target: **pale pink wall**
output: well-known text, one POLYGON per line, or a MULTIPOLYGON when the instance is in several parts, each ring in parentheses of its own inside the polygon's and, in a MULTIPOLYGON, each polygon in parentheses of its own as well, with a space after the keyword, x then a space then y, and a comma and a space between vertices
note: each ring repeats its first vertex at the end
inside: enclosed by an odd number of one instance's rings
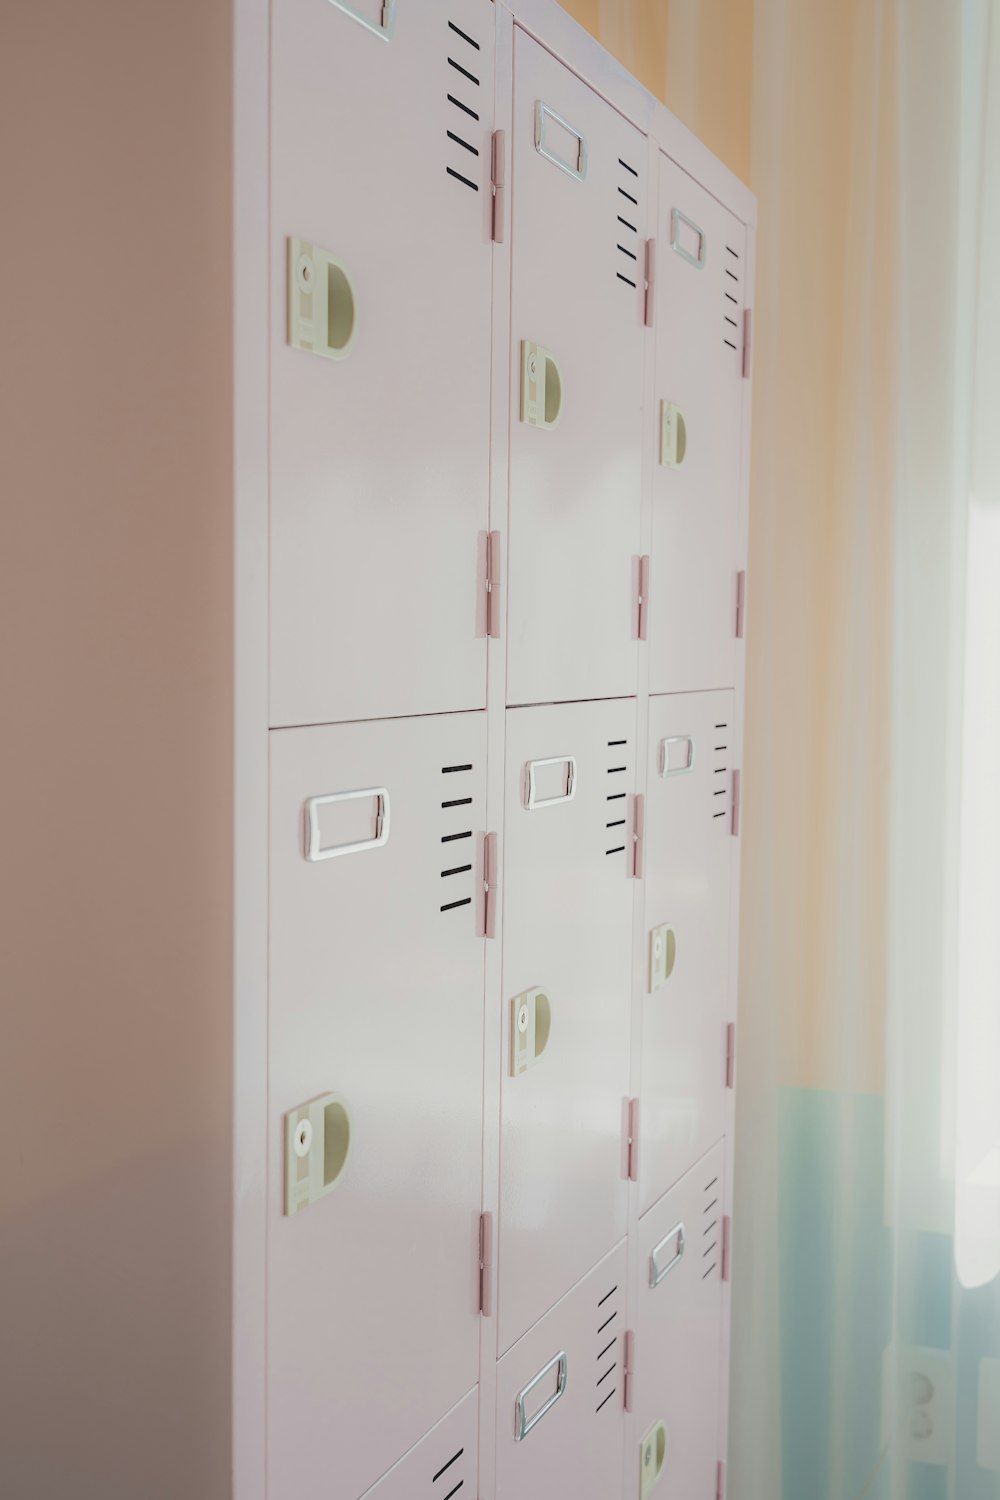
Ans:
POLYGON ((0 6, 0 1073, 0 1496, 26 1500, 220 1500, 229 1493, 231 632, 230 6, 227 0, 9 0, 0 6))

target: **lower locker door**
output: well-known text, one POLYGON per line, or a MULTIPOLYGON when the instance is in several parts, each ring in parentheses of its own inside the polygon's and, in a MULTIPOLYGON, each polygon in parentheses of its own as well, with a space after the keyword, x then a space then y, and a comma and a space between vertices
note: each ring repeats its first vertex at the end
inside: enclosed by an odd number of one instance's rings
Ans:
POLYGON ((478 1391, 473 1391, 455 1408, 380 1481, 366 1493, 364 1500, 452 1500, 459 1496, 464 1500, 475 1500, 478 1481, 478 1391))
POLYGON ((271 739, 270 1111, 268 1287, 269 1491, 276 1499, 313 1493, 354 1500, 474 1387, 478 1378, 478 1229, 481 1195, 484 946, 480 905, 485 781, 485 716, 476 713, 272 732, 271 739))
POLYGON ((663 1500, 716 1500, 720 1448, 719 1413, 723 1367, 723 1225, 725 1144, 721 1141, 640 1221, 638 1297, 629 1441, 634 1453, 634 1486, 626 1489, 626 1500, 654 1492, 663 1500))
POLYGON ((705 693, 651 698, 646 813, 644 1000, 642 1038, 640 1212, 647 1210, 724 1132, 727 1024, 733 1019, 729 991, 731 877, 737 842, 732 836, 733 693, 705 693))
POLYGON ((635 883, 631 878, 636 703, 623 700, 508 710, 507 729, 503 953, 504 1031, 498 1287, 499 1349, 504 1352, 626 1233, 627 1177, 623 1116, 629 1081, 632 904, 635 883))
POLYGON ((497 1390, 496 1500, 616 1500, 620 1489, 624 1419, 624 1346, 626 1247, 620 1244, 499 1362, 497 1390))

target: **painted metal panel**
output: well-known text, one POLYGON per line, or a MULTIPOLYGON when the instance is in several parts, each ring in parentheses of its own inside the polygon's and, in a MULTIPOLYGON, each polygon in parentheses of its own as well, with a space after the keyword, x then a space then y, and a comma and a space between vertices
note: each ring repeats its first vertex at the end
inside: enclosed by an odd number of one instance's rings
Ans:
MULTIPOLYGON (((473 1391, 443 1419, 380 1481, 366 1493, 364 1500, 450 1500, 457 1495, 471 1499, 476 1495, 477 1479, 478 1420, 477 1391, 473 1391)), ((387 1413, 387 1420, 391 1426, 392 1415, 387 1413)))
POLYGON ((639 1496, 642 1437, 660 1420, 665 1424, 667 1443, 662 1474, 653 1492, 663 1500, 716 1500, 717 1465, 720 1457, 719 1404, 723 1364, 723 1291, 722 1268, 725 1147, 720 1141, 639 1223, 638 1307, 634 1346, 628 1442, 634 1456, 635 1487, 625 1493, 639 1496))
POLYGON ((507 711, 505 841, 503 924, 504 1031, 498 1285, 499 1349, 506 1350, 625 1234, 627 1209, 624 1110, 629 1081, 630 980, 634 881, 630 878, 636 723, 634 700, 519 708, 507 711), (549 1004, 548 1040, 532 1066, 512 1077, 512 1044, 519 999, 534 990, 543 993, 549 1004))
POLYGON ((657 240, 656 413, 657 426, 653 492, 652 589, 650 608, 650 691, 657 693, 735 686, 737 668, 736 623, 743 384, 742 375, 746 248, 746 228, 668 157, 661 155, 657 240), (679 434, 680 455, 671 440, 679 434))
POLYGON ((512 306, 507 703, 516 704, 624 695, 635 692, 637 676, 636 592, 640 531, 643 352, 643 260, 647 195, 645 138, 539 45, 520 32, 516 33, 512 183, 512 306), (525 342, 539 346, 549 405, 521 418, 525 342), (552 393, 558 379, 558 408, 552 393))
POLYGON ((724 692, 661 696, 650 699, 648 776, 646 806, 645 930, 641 1078, 640 1213, 650 1207, 723 1133, 726 1078, 726 1026, 733 1018, 728 1003, 732 875, 735 843, 731 831, 735 695, 724 692))
POLYGON ((482 855, 485 790, 485 714, 466 714, 271 732, 270 1140, 268 1345, 270 1493, 360 1495, 476 1384, 479 1348, 478 1222, 481 1209, 483 1005, 482 855), (290 1216, 284 1213, 286 1113, 330 1090, 342 1097, 351 1123, 346 1166, 330 1192, 290 1216), (364 796, 329 802, 330 795, 362 789, 364 796), (312 816, 320 819, 320 840, 311 838, 312 816))
POLYGON ((271 463, 271 724, 291 725, 480 707, 486 702, 485 537, 488 530, 492 232, 491 148, 495 16, 489 0, 428 0, 395 6, 391 40, 380 33, 381 0, 281 0, 272 16, 271 463), (322 248, 342 267, 353 287, 356 321, 345 358, 324 358, 289 345, 289 238, 322 248), (350 9, 376 24, 361 26, 350 9))
POLYGON ((572 1496, 574 1500, 605 1500, 619 1493, 624 1429, 623 1353, 624 1349, 626 1250, 623 1242, 611 1253, 502 1358, 497 1370, 497 1417, 496 1500, 551 1500, 555 1496, 572 1496))

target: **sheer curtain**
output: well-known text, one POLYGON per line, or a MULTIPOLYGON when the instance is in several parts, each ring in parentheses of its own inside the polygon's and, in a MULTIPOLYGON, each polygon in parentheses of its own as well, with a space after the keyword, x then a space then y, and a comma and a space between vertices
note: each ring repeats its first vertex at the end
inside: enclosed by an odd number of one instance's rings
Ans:
POLYGON ((754 187, 760 202, 755 367, 734 1318, 730 1500, 997 1500, 1000 1495, 1000 235, 1000 8, 995 0, 575 0, 568 6, 754 187))

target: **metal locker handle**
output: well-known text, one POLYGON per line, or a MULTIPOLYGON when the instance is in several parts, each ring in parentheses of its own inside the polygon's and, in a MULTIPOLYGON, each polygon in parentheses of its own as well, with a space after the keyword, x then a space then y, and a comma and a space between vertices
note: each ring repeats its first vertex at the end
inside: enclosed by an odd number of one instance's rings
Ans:
POLYGON ((661 744, 661 756, 660 775, 664 778, 679 775, 688 774, 693 771, 695 764, 696 746, 694 737, 689 735, 667 737, 661 744), (671 766, 671 746, 686 745, 687 749, 686 761, 682 766, 671 766))
POLYGON ((553 1407, 565 1392, 568 1376, 568 1360, 565 1351, 561 1351, 518 1393, 515 1403, 515 1441, 521 1441, 542 1419, 553 1407), (526 1399, 535 1388, 558 1366, 557 1389, 543 1404, 529 1420, 526 1410, 526 1399))
POLYGON ((333 5, 377 36, 389 42, 394 36, 396 22, 396 10, 397 0, 382 0, 380 8, 380 19, 376 21, 371 20, 346 0, 329 0, 333 5))
POLYGON ((535 106, 535 147, 540 155, 568 175, 579 181, 585 180, 588 168, 589 155, 586 139, 579 130, 545 104, 539 100, 535 106), (559 126, 577 140, 577 163, 575 167, 547 146, 547 127, 549 121, 559 126))
POLYGON ((312 863, 336 857, 353 854, 382 846, 388 841, 390 828, 390 805, 389 794, 385 786, 333 794, 310 798, 306 805, 306 859, 312 863), (369 839, 323 847, 319 816, 319 810, 322 806, 368 798, 376 798, 376 834, 369 839))
POLYGON ((651 1288, 655 1288, 679 1265, 684 1256, 686 1248, 686 1227, 681 1223, 674 1227, 651 1252, 649 1266, 649 1283, 651 1288), (660 1257, 673 1243, 674 1253, 669 1260, 661 1264, 660 1257))
POLYGON ((707 236, 703 230, 677 208, 671 210, 671 248, 685 260, 699 270, 705 267, 707 252, 707 236), (698 254, 694 255, 682 245, 680 237, 680 229, 682 225, 693 231, 698 236, 698 254))
POLYGON ((562 756, 528 762, 528 793, 526 806, 528 810, 536 810, 569 802, 575 798, 577 786, 577 764, 574 756, 562 756), (536 797, 535 773, 537 769, 553 765, 567 765, 567 780, 565 793, 553 797, 541 798, 536 797))

